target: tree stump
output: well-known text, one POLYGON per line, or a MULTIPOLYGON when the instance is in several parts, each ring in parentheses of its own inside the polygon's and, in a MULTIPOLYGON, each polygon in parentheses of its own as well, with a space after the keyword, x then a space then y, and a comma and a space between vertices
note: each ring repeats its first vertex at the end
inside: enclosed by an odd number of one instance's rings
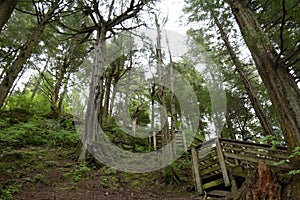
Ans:
POLYGON ((259 161, 257 170, 256 171, 251 177, 249 183, 246 187, 246 199, 249 200, 280 200, 280 195, 281 189, 280 185, 276 182, 271 172, 270 167, 266 165, 263 161, 259 161))

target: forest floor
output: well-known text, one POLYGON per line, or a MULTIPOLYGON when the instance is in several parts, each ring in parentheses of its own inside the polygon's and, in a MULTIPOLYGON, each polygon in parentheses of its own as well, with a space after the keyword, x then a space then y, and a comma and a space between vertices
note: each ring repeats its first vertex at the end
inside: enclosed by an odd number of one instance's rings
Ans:
POLYGON ((189 187, 190 183, 183 184, 179 186, 164 183, 162 176, 162 172, 156 172, 141 174, 134 174, 117 171, 111 168, 105 167, 98 169, 83 164, 79 164, 70 159, 70 155, 74 149, 69 148, 40 146, 38 147, 28 147, 12 151, 0 157, 0 184, 1 188, 0 199, 45 200, 59 199, 63 200, 76 199, 99 199, 103 200, 107 199, 111 200, 118 199, 146 199, 150 200, 163 199, 169 200, 170 199, 196 199, 198 195, 186 192, 186 188, 189 187))
POLYGON ((8 111, 0 112, 0 200, 90 200, 104 199, 115 200, 131 199, 164 200, 197 199, 197 194, 192 192, 186 192, 191 189, 193 185, 191 164, 188 156, 180 159, 173 165, 174 169, 182 181, 182 184, 166 184, 164 177, 164 169, 155 172, 140 174, 136 174, 118 171, 108 167, 97 167, 93 164, 79 163, 75 161, 75 151, 79 138, 72 124, 72 119, 61 117, 50 118, 42 116, 35 116, 25 110, 8 111))

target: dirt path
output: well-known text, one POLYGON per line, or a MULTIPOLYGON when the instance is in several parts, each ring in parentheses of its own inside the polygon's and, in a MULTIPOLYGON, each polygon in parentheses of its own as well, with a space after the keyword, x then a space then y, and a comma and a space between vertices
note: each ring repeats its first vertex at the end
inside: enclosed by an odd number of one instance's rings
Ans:
POLYGON ((166 200, 196 199, 197 195, 185 192, 187 185, 176 186, 163 184, 161 173, 155 172, 144 174, 134 174, 119 172, 113 169, 105 167, 99 170, 93 169, 84 165, 79 165, 67 157, 71 150, 42 147, 33 147, 11 152, 3 156, 0 162, 0 182, 1 188, 0 195, 0 199, 6 200, 10 199, 29 200, 84 200, 88 199, 95 200, 125 200, 129 199, 166 200))

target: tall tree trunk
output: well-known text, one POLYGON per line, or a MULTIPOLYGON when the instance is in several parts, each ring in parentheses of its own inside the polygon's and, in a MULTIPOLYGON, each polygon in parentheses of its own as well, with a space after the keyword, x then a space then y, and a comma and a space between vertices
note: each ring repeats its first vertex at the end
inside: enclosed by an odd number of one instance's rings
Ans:
POLYGON ((170 80, 170 98, 171 116, 171 139, 175 141, 173 142, 172 143, 172 150, 174 157, 176 153, 176 137, 175 133, 176 125, 176 115, 175 102, 174 85, 174 68, 173 64, 172 55, 169 44, 168 38, 166 32, 166 40, 168 48, 169 57, 170 65, 169 63, 170 70, 169 68, 170 80))
POLYGON ((109 112, 109 108, 111 93, 111 89, 113 77, 113 74, 115 70, 114 64, 113 66, 112 64, 109 68, 109 72, 106 77, 105 82, 105 91, 104 102, 103 115, 104 117, 108 117, 109 112))
POLYGON ((168 123, 168 119, 163 119, 168 116, 165 115, 166 105, 166 99, 165 88, 163 85, 163 62, 161 44, 161 33, 160 26, 159 24, 157 15, 155 15, 155 20, 157 31, 157 45, 156 49, 157 63, 157 70, 159 82, 158 96, 160 104, 161 104, 160 115, 161 132, 162 136, 162 146, 163 146, 168 143, 169 136, 169 132, 168 130, 169 128, 168 123))
POLYGON ((103 91, 103 81, 104 63, 104 59, 106 40, 106 31, 103 27, 98 34, 98 42, 95 50, 94 65, 93 63, 92 77, 91 81, 88 101, 85 119, 84 132, 82 137, 82 141, 84 145, 82 146, 80 155, 78 160, 82 162, 86 160, 86 155, 87 151, 86 147, 89 142, 96 141, 98 140, 98 135, 100 132, 100 124, 99 120, 101 120, 101 116, 99 116, 100 108, 102 105, 102 99, 101 99, 103 91))
MULTIPOLYGON (((155 15, 155 22, 157 30, 157 45, 156 49, 157 63, 157 70, 159 82, 158 96, 161 108, 160 111, 160 122, 161 126, 162 142, 162 147, 163 147, 169 143, 171 139, 170 135, 168 119, 167 113, 166 98, 166 90, 164 85, 163 84, 163 74, 164 76, 163 67, 163 61, 161 43, 161 33, 160 24, 159 24, 157 15, 155 15)), ((179 177, 175 172, 174 167, 170 165, 165 168, 164 178, 165 182, 169 184, 174 183, 178 185, 182 182, 181 181, 179 177)), ((173 153, 173 149, 171 144, 170 149, 167 149, 168 152, 169 150, 172 156, 173 153)), ((174 138, 175 136, 175 131, 174 133, 174 138)))
POLYGON ((153 139, 153 146, 154 150, 158 150, 156 148, 156 135, 155 137, 156 131, 154 126, 155 118, 155 112, 154 108, 155 104, 154 98, 155 94, 155 84, 153 81, 151 89, 151 133, 149 139, 150 146, 151 144, 152 146, 151 141, 151 136, 153 139))
POLYGON ((113 113, 113 109, 114 107, 115 101, 117 90, 116 85, 117 87, 117 82, 119 81, 114 80, 112 85, 113 87, 113 89, 110 102, 109 109, 109 114, 111 117, 113 113))
POLYGON ((66 78, 65 78, 63 91, 60 96, 59 98, 58 109, 59 112, 62 112, 63 107, 62 107, 64 99, 68 91, 68 81, 69 83, 71 73, 69 72, 66 78))
MULTIPOLYGON (((110 101, 109 110, 109 115, 112 116, 112 114, 114 106, 117 90, 116 86, 117 86, 119 81, 125 74, 128 70, 130 70, 133 64, 132 61, 132 50, 130 50, 130 55, 129 53, 130 59, 130 65, 126 70, 125 67, 125 60, 127 60, 127 57, 123 55, 121 55, 118 59, 117 57, 116 64, 114 71, 115 72, 111 75, 113 76, 112 85, 113 86, 112 93, 110 101)), ((113 62, 112 64, 114 64, 113 62)))
POLYGON ((1 0, 0 3, 0 34, 3 29, 4 25, 6 24, 14 10, 18 2, 18 0, 1 0))
POLYGON ((5 100, 8 94, 19 74, 23 69, 24 65, 30 57, 33 50, 38 44, 40 42, 41 36, 48 22, 53 16, 54 12, 58 7, 59 6, 57 3, 53 3, 52 7, 50 8, 41 21, 34 30, 19 54, 19 55, 16 59, 11 65, 1 83, 0 84, 0 108, 2 107, 5 100))
POLYGON ((260 122, 261 125, 263 129, 264 130, 263 135, 267 136, 268 135, 275 135, 274 131, 271 124, 268 119, 262 106, 248 78, 244 72, 243 67, 241 62, 234 51, 234 50, 229 41, 229 39, 223 28, 222 24, 220 23, 213 10, 209 10, 220 32, 222 38, 229 53, 234 65, 235 65, 238 73, 245 88, 249 98, 251 102, 251 104, 255 111, 255 113, 260 122))
MULTIPOLYGON (((17 86, 17 82, 18 83, 22 76, 25 72, 24 68, 19 74, 17 78, 16 79, 15 83, 14 83, 9 91, 7 96, 11 96, 15 90, 16 86, 17 86)), ((3 105, 3 109, 4 107, 5 109, 7 102, 8 104, 7 99, 5 99, 3 105)), ((20 103, 18 103, 14 106, 16 106, 20 103)))
MULTIPOLYGON (((272 45, 270 41, 265 34, 260 25, 253 12, 248 8, 246 3, 238 0, 227 0, 234 14, 243 36, 254 60, 259 73, 267 89, 276 112, 278 116, 281 127, 287 141, 290 152, 296 147, 300 145, 300 91, 293 77, 289 72, 272 45)), ((300 177, 299 176, 294 176, 293 185, 293 199, 300 198, 300 177)), ((296 157, 291 161, 295 168, 300 166, 300 161, 299 157, 296 157)))
POLYGON ((69 65, 67 58, 65 58, 62 65, 61 65, 59 69, 59 73, 57 77, 58 77, 55 83, 51 97, 51 109, 53 112, 57 112, 57 103, 59 99, 59 93, 63 83, 63 81, 65 77, 66 71, 67 73, 67 67, 68 69, 69 65))
POLYGON ((267 89, 279 119, 280 124, 285 136, 291 150, 300 145, 300 91, 295 81, 284 65, 284 63, 276 62, 278 58, 278 55, 267 37, 264 33, 253 12, 245 6, 246 4, 236 0, 228 0, 238 23, 246 43, 252 55, 259 73, 267 89))
MULTIPOLYGON (((130 120, 128 119, 126 114, 129 113, 129 102, 130 88, 132 72, 130 69, 127 74, 128 74, 126 81, 126 88, 124 100, 124 107, 123 112, 125 112, 125 115, 124 113, 122 114, 126 117, 123 119, 127 120, 125 122, 126 125, 130 123, 130 120)), ((133 65, 132 58, 130 55, 130 66, 132 66, 133 65)))
POLYGON ((33 100, 38 90, 41 83, 42 79, 44 75, 45 70, 46 71, 48 64, 50 60, 49 56, 44 67, 42 71, 43 72, 40 72, 38 79, 37 78, 36 83, 33 90, 32 89, 31 100, 33 100))

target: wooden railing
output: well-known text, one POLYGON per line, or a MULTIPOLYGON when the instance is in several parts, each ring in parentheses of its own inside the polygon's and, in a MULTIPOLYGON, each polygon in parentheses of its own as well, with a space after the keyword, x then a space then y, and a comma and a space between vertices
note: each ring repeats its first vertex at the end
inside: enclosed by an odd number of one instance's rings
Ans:
MULTIPOLYGON (((151 138, 150 136, 149 142, 151 147, 155 150, 162 148, 163 144, 162 132, 160 131, 153 131, 155 132, 150 132, 151 138)), ((176 148, 179 148, 185 150, 183 151, 187 151, 187 145, 186 136, 184 132, 179 130, 177 131, 175 131, 175 140, 176 148)))
POLYGON ((221 138, 217 138, 206 142, 196 147, 192 147, 191 151, 192 153, 193 169, 196 189, 202 195, 203 190, 222 184, 227 187, 231 185, 227 167, 241 166, 244 169, 250 170, 255 168, 259 161, 262 160, 268 165, 274 165, 283 159, 285 163, 279 166, 289 168, 289 161, 287 148, 280 146, 275 146, 264 144, 253 143, 221 138))
POLYGON ((280 146, 275 146, 264 144, 260 144, 256 143, 239 141, 221 138, 219 139, 221 146, 222 150, 227 163, 234 165, 238 164, 246 168, 252 168, 257 165, 259 160, 263 160, 266 164, 271 166, 277 163, 282 160, 285 160, 285 164, 280 165, 283 167, 289 168, 289 162, 287 148, 280 146))

